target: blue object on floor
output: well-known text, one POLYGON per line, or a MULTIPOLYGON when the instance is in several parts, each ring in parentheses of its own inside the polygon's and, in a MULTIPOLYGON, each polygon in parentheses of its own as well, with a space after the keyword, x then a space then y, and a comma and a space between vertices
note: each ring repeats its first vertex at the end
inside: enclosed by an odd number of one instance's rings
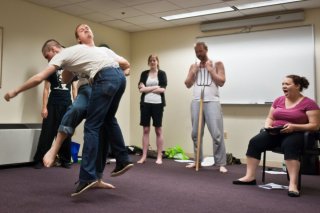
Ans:
POLYGON ((78 161, 78 153, 80 148, 80 144, 75 142, 71 142, 71 156, 74 163, 77 163, 78 161))

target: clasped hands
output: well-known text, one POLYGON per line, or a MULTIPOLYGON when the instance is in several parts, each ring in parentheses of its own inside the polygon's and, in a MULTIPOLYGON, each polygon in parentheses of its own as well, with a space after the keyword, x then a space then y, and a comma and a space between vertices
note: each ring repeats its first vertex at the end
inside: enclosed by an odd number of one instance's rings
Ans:
POLYGON ((212 60, 208 60, 203 64, 200 63, 202 62, 198 63, 195 63, 191 65, 191 69, 190 69, 193 74, 196 75, 199 71, 201 67, 200 65, 204 65, 203 67, 207 69, 205 70, 209 70, 207 71, 210 72, 210 73, 214 71, 215 67, 213 64, 212 60))

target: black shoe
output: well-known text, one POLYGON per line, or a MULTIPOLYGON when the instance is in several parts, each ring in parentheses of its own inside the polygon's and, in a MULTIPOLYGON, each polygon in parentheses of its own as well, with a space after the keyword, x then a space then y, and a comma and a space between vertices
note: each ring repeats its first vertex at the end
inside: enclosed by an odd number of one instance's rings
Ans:
POLYGON ((256 180, 253 180, 248 182, 237 180, 236 180, 232 182, 234 183, 232 184, 239 185, 256 185, 256 180))
POLYGON ((300 197, 300 192, 294 191, 288 191, 288 196, 291 197, 300 197))
POLYGON ((122 163, 117 163, 115 169, 112 171, 111 176, 112 177, 118 176, 123 174, 127 171, 132 167, 133 167, 134 164, 131 162, 124 162, 122 163))
POLYGON ((97 179, 96 181, 88 182, 79 182, 79 183, 74 193, 71 194, 72 197, 80 194, 91 187, 96 183, 98 182, 97 179))
POLYGON ((35 169, 42 169, 44 166, 42 162, 35 162, 35 165, 32 167, 35 169))
POLYGON ((64 163, 66 162, 62 163, 61 162, 61 167, 68 169, 72 168, 71 167, 71 164, 69 163, 64 163))

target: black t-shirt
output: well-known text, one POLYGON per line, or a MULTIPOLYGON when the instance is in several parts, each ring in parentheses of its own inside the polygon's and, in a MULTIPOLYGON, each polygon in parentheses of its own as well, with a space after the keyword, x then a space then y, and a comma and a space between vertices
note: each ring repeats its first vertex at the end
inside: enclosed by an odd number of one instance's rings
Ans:
POLYGON ((62 78, 61 73, 62 75, 62 70, 57 70, 56 72, 49 76, 46 80, 50 82, 50 92, 48 102, 48 104, 53 105, 69 105, 72 103, 71 98, 71 83, 67 84, 63 84, 62 82, 62 78))

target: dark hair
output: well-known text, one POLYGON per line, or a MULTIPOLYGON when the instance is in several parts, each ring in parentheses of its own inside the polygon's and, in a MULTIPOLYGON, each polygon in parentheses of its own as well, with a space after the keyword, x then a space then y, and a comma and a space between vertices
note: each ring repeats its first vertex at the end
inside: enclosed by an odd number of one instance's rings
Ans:
POLYGON ((195 48, 197 46, 203 46, 206 51, 208 51, 208 48, 205 42, 197 42, 194 47, 195 48))
POLYGON ((105 47, 109 49, 111 49, 107 44, 103 43, 98 46, 100 47, 105 47))
POLYGON ((151 58, 155 58, 157 61, 158 62, 157 67, 159 70, 159 60, 157 55, 151 54, 150 56, 149 54, 148 61, 148 66, 149 64, 149 63, 151 59, 151 58))
POLYGON ((296 75, 288 75, 285 77, 290 78, 292 79, 294 84, 297 85, 301 86, 300 87, 300 93, 303 89, 307 89, 309 85, 309 81, 304 77, 296 75))
POLYGON ((43 56, 46 52, 50 51, 51 47, 56 46, 56 47, 60 47, 61 48, 62 46, 59 42, 54 39, 50 39, 48 40, 43 44, 42 48, 42 52, 43 56))

